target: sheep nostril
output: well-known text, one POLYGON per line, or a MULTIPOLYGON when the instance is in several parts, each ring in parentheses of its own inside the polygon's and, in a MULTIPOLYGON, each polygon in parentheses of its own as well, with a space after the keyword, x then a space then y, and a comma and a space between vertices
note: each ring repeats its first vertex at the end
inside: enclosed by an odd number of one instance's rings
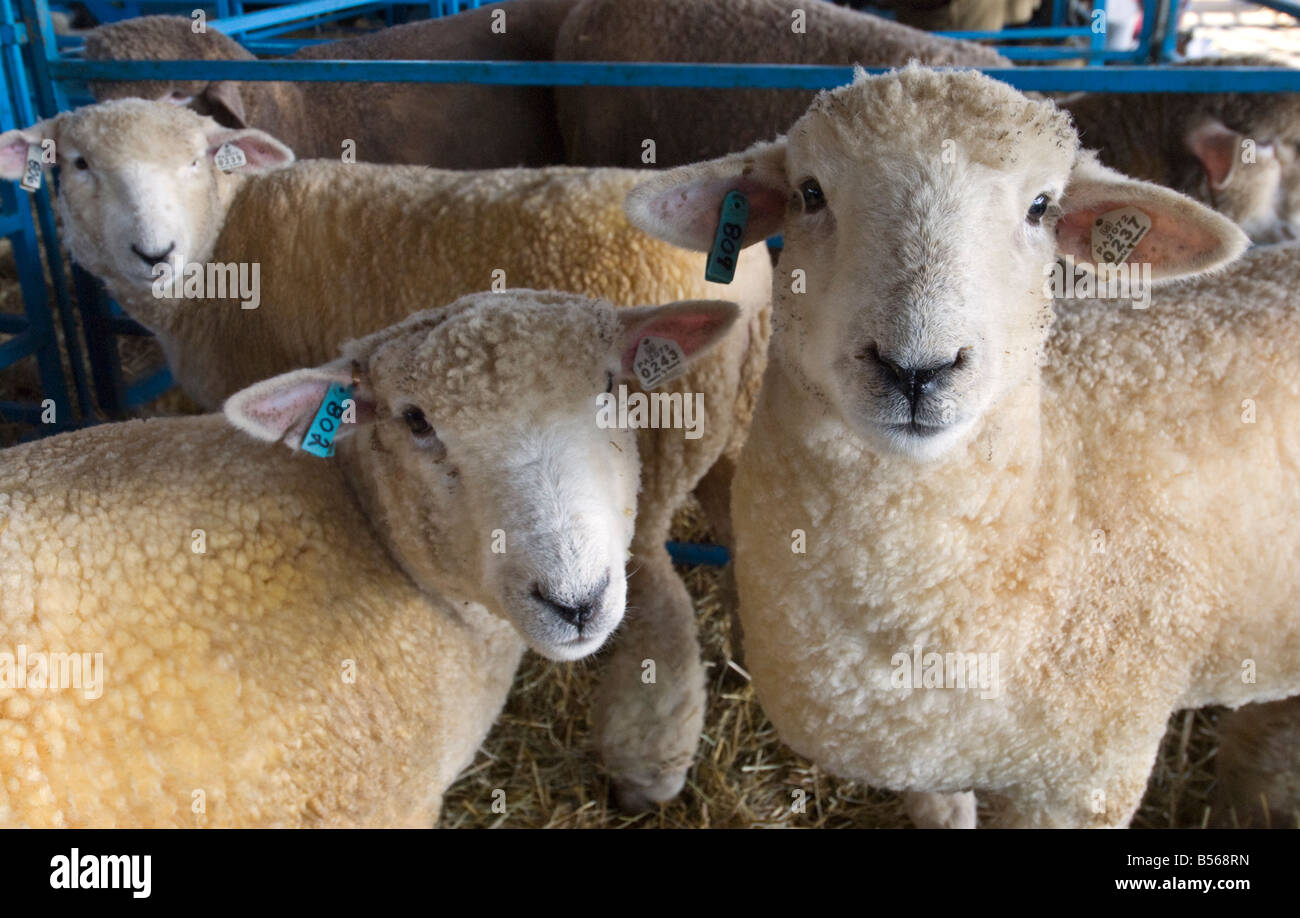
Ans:
POLYGON ((134 244, 131 245, 132 252, 148 265, 152 267, 166 262, 169 255, 176 249, 174 240, 166 249, 159 253, 153 254, 144 251, 134 244))
POLYGON ((532 597, 550 612, 580 630, 594 618, 604 599, 609 587, 610 579, 608 574, 597 587, 580 597, 565 597, 562 601, 539 584, 535 584, 531 592, 532 597))

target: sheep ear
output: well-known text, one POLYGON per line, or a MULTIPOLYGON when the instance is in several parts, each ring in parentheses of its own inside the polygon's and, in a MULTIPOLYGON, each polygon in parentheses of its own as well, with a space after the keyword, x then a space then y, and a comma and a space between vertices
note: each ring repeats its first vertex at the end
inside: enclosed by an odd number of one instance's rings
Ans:
POLYGON ((1227 218, 1177 192, 1150 183, 1132 179, 1099 164, 1091 153, 1082 153, 1072 172, 1056 228, 1058 254, 1071 256, 1078 265, 1094 267, 1101 261, 1151 265, 1151 279, 1159 281, 1187 277, 1218 269, 1236 259, 1250 243, 1245 234, 1227 218), (1133 247, 1126 243, 1106 245, 1105 238, 1116 227, 1130 239, 1140 237, 1133 247))
POLYGON ((625 210, 630 222, 647 233, 684 248, 708 252, 713 245, 724 198, 732 190, 740 191, 748 197, 749 211, 747 227, 741 239, 742 247, 757 243, 780 231, 790 192, 785 174, 785 142, 781 140, 755 146, 746 151, 718 159, 665 170, 633 188, 626 197, 625 210))
POLYGON ((215 159, 222 147, 233 147, 242 152, 244 162, 222 170, 242 174, 258 174, 282 169, 293 163, 295 156, 291 149, 267 133, 254 129, 230 130, 218 128, 208 131, 208 156, 215 159))
POLYGON ((623 378, 640 382, 649 389, 675 376, 695 359, 721 340, 734 324, 740 313, 738 305, 732 302, 716 300, 678 301, 667 305, 623 309, 618 312, 621 328, 619 350, 623 378), (649 342, 643 350, 646 339, 659 339, 649 342))
MULTIPOLYGON (((315 368, 296 370, 254 384, 230 396, 223 406, 223 412, 232 424, 255 438, 270 442, 282 441, 292 449, 298 449, 332 385, 352 386, 353 381, 352 362, 343 360, 315 368)), ((375 419, 375 404, 366 376, 362 373, 351 395, 355 418, 349 422, 345 417, 335 436, 335 440, 347 437, 375 419)))
POLYGON ((200 113, 211 117, 220 124, 228 128, 241 129, 249 127, 238 84, 232 81, 218 81, 209 84, 200 95, 198 109, 200 113))
POLYGON ((41 145, 43 141, 52 136, 55 119, 47 119, 27 128, 10 130, 0 134, 0 179, 14 181, 21 178, 25 169, 29 145, 41 145))
POLYGON ((1201 163, 1211 187, 1217 190, 1225 188, 1231 181, 1241 156, 1243 136, 1227 127, 1216 119, 1209 119, 1187 133, 1184 139, 1187 149, 1194 154, 1201 163))

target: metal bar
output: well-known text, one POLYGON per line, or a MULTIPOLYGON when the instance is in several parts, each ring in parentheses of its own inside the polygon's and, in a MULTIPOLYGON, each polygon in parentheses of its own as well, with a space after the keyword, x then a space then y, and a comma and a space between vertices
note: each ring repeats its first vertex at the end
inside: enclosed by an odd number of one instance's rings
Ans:
POLYGON ((1067 27, 1040 27, 1012 28, 996 31, 944 31, 932 33, 948 38, 966 40, 992 40, 1001 41, 1054 39, 1090 36, 1092 30, 1087 26, 1071 26, 1067 27))
MULTIPOLYGON (((131 80, 338 81, 469 83, 492 85, 583 85, 820 90, 851 83, 853 68, 811 65, 476 61, 66 61, 49 62, 53 79, 131 80)), ((1030 91, 1155 92, 1300 92, 1300 69, 1255 67, 1188 67, 1116 66, 1096 69, 986 68, 985 73, 1020 89, 1030 91)), ((868 73, 885 73, 887 68, 867 68, 868 73)))
POLYGON ((287 23, 246 33, 240 39, 246 45, 250 42, 262 39, 272 38, 291 32, 331 23, 346 18, 371 12, 377 9, 391 9, 391 3, 371 1, 364 6, 315 17, 307 21, 287 23))
POLYGON ((286 4, 274 8, 232 17, 209 20, 208 27, 232 36, 284 23, 305 19, 315 15, 368 5, 375 0, 309 0, 309 2, 286 4))
POLYGON ((730 558, 729 550, 724 546, 700 543, 689 543, 670 541, 665 544, 673 563, 687 565, 708 565, 721 566, 726 564, 730 558))
POLYGON ((1248 2, 1290 15, 1300 21, 1300 3, 1295 0, 1246 0, 1248 2))

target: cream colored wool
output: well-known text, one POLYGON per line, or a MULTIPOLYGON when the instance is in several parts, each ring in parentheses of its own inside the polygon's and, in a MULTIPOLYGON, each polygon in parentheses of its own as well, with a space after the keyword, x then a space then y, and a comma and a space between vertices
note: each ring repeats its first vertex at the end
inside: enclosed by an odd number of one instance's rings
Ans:
MULTIPOLYGON (((519 634, 538 616, 516 565, 561 554, 544 576, 582 574, 584 544, 619 566, 631 536, 638 466, 633 433, 595 428, 593 400, 629 337, 612 307, 571 295, 519 291, 469 297, 347 345, 341 361, 316 370, 299 370, 240 393, 226 408, 244 426, 251 401, 283 408, 285 395, 266 403, 265 387, 332 375, 356 379, 357 432, 339 440, 333 462, 255 441, 216 416, 124 422, 53 437, 0 453, 0 616, 6 652, 102 653, 101 696, 77 686, 0 688, 0 824, 30 826, 430 826, 436 821, 442 791, 470 761, 500 709, 524 646, 519 634), (511 466, 511 439, 525 434, 539 444, 567 424, 600 454, 569 457, 604 467, 596 477, 561 469, 541 473, 550 490, 511 466), (436 454, 402 422, 412 403, 438 422, 445 449, 436 454), (493 556, 484 548, 498 525, 508 526, 512 553, 493 556), (537 358, 533 347, 568 349, 562 368, 537 358), (556 508, 585 509, 569 526, 551 524, 556 508)), ((326 383, 319 382, 281 424, 298 417, 285 442, 296 445, 326 383)), ((610 588, 619 615, 624 593, 617 581, 610 588)))
POLYGON ((750 186, 761 232, 781 226, 787 245, 774 286, 776 324, 767 375, 735 483, 733 510, 746 659, 761 702, 785 742, 834 774, 897 790, 948 793, 974 789, 997 797, 1001 821, 1014 825, 1124 825, 1138 804, 1169 713, 1180 708, 1274 699, 1300 692, 1296 513, 1300 358, 1294 345, 1298 248, 1258 249, 1224 272, 1157 290, 1147 310, 1093 300, 1052 305, 1030 252, 1049 251, 1044 229, 1015 229, 1016 210, 1044 191, 1075 221, 1056 228, 1056 243, 1078 252, 1092 212, 1126 199, 1153 208, 1155 227, 1133 256, 1185 274, 1218 268, 1240 253, 1246 239, 1221 218, 1167 191, 1105 172, 1076 152, 1077 141, 1063 114, 976 74, 943 75, 911 68, 823 95, 783 142, 651 180, 628 200, 634 222, 672 236, 729 183, 750 186), (844 362, 838 351, 855 315, 882 336, 898 325, 942 353, 951 328, 980 342, 952 383, 957 411, 976 410, 972 426, 937 456, 920 437, 897 446, 860 428, 854 381, 869 352, 844 362), (1000 655, 999 693, 896 686, 897 657, 919 646, 926 652, 1000 655), (783 189, 799 189, 810 174, 819 178, 830 208, 817 216, 777 207, 783 189), (959 220, 983 206, 989 221, 976 240, 959 220), (809 293, 791 294, 789 270, 807 269, 809 293), (908 295, 937 303, 925 316, 910 317, 908 295), (942 138, 953 138, 960 157, 951 166, 940 158, 942 138), (1016 235, 992 245, 988 235, 1006 224, 1016 235))
MULTIPOLYGON (((631 227, 622 211, 622 197, 646 172, 565 168, 461 173, 416 167, 340 163, 321 160, 251 176, 211 169, 213 184, 181 192, 181 210, 201 226, 187 261, 261 264, 261 306, 242 310, 237 299, 204 301, 156 299, 149 281, 124 273, 135 260, 124 237, 105 238, 96 230, 109 207, 96 184, 79 191, 66 177, 59 202, 64 239, 75 259, 102 279, 127 311, 158 335, 178 382, 205 408, 216 408, 230 393, 269 375, 333 358, 341 342, 492 284, 573 291, 625 306, 722 297, 740 302, 743 315, 724 343, 658 392, 703 394, 706 418, 700 439, 686 439, 681 429, 641 430, 638 439, 644 469, 633 568, 633 611, 613 653, 596 717, 601 754, 628 806, 670 798, 681 786, 702 725, 703 687, 690 600, 664 549, 672 514, 721 456, 737 456, 765 362, 771 268, 766 251, 759 246, 742 253, 735 282, 724 286, 703 281, 705 257, 666 244, 631 227), (641 681, 646 658, 658 663, 656 683, 641 681)), ((13 135, 22 147, 33 138, 50 136, 65 159, 81 153, 105 176, 128 174, 144 162, 172 175, 228 137, 268 141, 262 132, 224 132, 184 107, 132 99, 89 106, 13 135)))

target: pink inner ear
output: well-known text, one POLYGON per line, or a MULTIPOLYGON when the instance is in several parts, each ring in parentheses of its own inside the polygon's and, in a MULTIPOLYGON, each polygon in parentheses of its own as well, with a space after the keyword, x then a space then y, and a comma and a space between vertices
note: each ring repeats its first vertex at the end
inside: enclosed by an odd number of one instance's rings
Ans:
POLYGON ((1216 121, 1211 121, 1188 133, 1186 140, 1187 147, 1199 159, 1212 186, 1217 189, 1225 187, 1229 180, 1240 150, 1241 135, 1216 121))
POLYGON ((25 169, 27 150, 29 141, 19 136, 0 147, 0 175, 16 178, 20 177, 25 169))
POLYGON ((300 423, 305 431, 330 386, 328 379, 320 378, 271 389, 246 400, 240 406, 241 413, 255 425, 278 436, 282 436, 300 423))
POLYGON ((228 143, 238 147, 244 154, 247 161, 246 165, 234 171, 240 171, 244 169, 265 169, 286 162, 287 158, 282 148, 269 142, 266 138, 257 134, 241 134, 234 133, 226 135, 218 135, 210 146, 208 154, 212 158, 223 145, 228 143))
POLYGON ((1175 270, 1217 252, 1223 245, 1222 239, 1196 221, 1180 219, 1174 214, 1146 204, 1120 200, 1105 202, 1066 214, 1057 223, 1058 252, 1073 256, 1076 263, 1093 263, 1092 230, 1095 222, 1104 214, 1133 205, 1151 220, 1151 227, 1125 261, 1131 264, 1150 263, 1157 277, 1166 268, 1175 270))
POLYGON ((665 338, 675 341, 683 350, 685 357, 690 358, 713 340, 717 330, 728 321, 729 316, 707 313, 684 312, 657 317, 632 331, 625 340, 622 361, 623 371, 631 374, 636 353, 641 341, 647 337, 665 338))
POLYGON ((747 227, 742 241, 743 245, 753 244, 778 231, 784 216, 786 201, 783 191, 746 177, 726 179, 718 178, 668 190, 655 197, 649 204, 650 211, 659 221, 680 228, 700 249, 707 250, 713 243, 719 220, 723 200, 729 191, 736 190, 746 195, 749 206, 747 227))

